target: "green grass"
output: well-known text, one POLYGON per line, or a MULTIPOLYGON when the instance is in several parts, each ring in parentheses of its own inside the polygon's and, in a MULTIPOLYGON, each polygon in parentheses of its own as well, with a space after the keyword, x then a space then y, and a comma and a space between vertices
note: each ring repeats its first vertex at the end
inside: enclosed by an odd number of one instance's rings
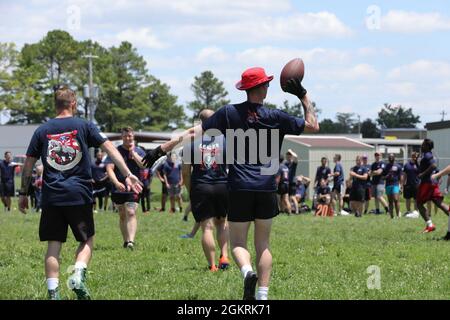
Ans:
MULTIPOLYGON (((437 225, 437 232, 425 235, 419 233, 425 225, 421 219, 409 219, 391 220, 386 216, 368 215, 359 220, 353 217, 317 218, 310 215, 294 216, 280 216, 275 219, 271 242, 274 263, 269 295, 270 299, 447 299, 450 291, 450 243, 438 240, 447 230, 447 218, 442 212, 432 218, 437 225), (372 265, 380 266, 381 274, 381 290, 368 290, 367 285, 367 268, 372 265)), ((116 213, 96 213, 96 238, 94 255, 89 268, 88 282, 93 298, 98 299, 241 299, 242 279, 239 271, 234 263, 229 271, 213 273, 206 272, 206 261, 202 252, 199 233, 193 240, 179 239, 180 235, 189 231, 192 226, 192 216, 188 224, 181 220, 181 214, 172 215, 153 212, 148 216, 140 215, 136 249, 132 252, 123 249, 116 213)), ((38 230, 39 214, 31 213, 25 216, 16 211, 10 214, 0 211, 0 299, 46 299, 46 289, 43 260, 46 244, 38 241, 38 230)), ((68 277, 65 271, 71 265, 77 244, 71 234, 62 251, 61 270, 62 294, 65 299, 74 299, 74 295, 64 284, 68 277)))

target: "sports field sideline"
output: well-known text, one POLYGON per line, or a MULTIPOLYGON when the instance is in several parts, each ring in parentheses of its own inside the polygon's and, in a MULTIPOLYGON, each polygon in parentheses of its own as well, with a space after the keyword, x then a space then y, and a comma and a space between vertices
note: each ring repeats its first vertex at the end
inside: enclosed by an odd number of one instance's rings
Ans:
MULTIPOLYGON (((438 240, 446 233, 447 217, 440 212, 433 219, 437 226, 437 231, 430 234, 420 234, 424 222, 420 219, 408 219, 392 220, 385 215, 380 216, 368 215, 359 220, 351 216, 328 218, 316 218, 310 214, 298 216, 282 215, 275 219, 271 243, 274 259, 271 292, 271 299, 447 299, 450 288, 449 266, 450 254, 448 242, 438 240), (381 290, 367 288, 367 281, 372 274, 367 273, 367 268, 372 265, 379 266, 381 274, 380 282, 381 290)), ((139 215, 139 226, 136 250, 130 251, 122 248, 117 215, 109 212, 96 214, 96 238, 94 255, 89 269, 88 282, 93 299, 241 299, 242 286, 239 269, 233 263, 229 271, 213 273, 207 272, 207 266, 200 244, 200 232, 192 239, 179 239, 180 235, 189 231, 193 222, 192 215, 187 223, 181 220, 182 214, 159 213, 153 210, 149 216, 139 215)), ((47 299, 45 277, 42 267, 46 244, 38 241, 38 230, 39 214, 31 213, 25 216, 15 210, 10 214, 0 213, 0 299, 47 299)), ((61 271, 62 295, 63 299, 75 299, 74 294, 64 284, 70 274, 64 273, 73 261, 72 253, 78 245, 70 234, 67 243, 63 246, 61 271)), ((159 204, 154 202, 152 208, 159 204)))

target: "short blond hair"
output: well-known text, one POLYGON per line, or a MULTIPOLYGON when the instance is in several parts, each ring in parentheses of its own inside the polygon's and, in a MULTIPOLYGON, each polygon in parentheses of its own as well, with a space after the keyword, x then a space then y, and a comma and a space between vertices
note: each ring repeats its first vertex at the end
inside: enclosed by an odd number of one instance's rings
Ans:
POLYGON ((74 101, 76 101, 76 94, 74 91, 67 87, 60 87, 62 88, 58 88, 55 92, 55 104, 56 108, 60 109, 64 109, 69 108, 74 101))

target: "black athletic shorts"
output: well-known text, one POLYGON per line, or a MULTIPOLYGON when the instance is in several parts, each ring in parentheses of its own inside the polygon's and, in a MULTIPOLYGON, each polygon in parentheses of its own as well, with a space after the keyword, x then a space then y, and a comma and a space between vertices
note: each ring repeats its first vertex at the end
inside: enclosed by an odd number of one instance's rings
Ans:
POLYGON ((406 185, 404 186, 403 195, 404 199, 416 199, 417 192, 418 186, 414 185, 406 185))
POLYGON ((106 191, 107 193, 106 187, 106 183, 103 181, 99 182, 94 182, 93 185, 93 193, 94 197, 102 197, 106 196, 106 191))
POLYGON ((253 221, 256 219, 271 219, 279 214, 278 202, 276 192, 239 191, 229 191, 229 205, 228 220, 232 222, 244 222, 253 221))
POLYGON ((341 192, 342 184, 336 184, 338 185, 333 185, 333 187, 332 191, 334 191, 339 194, 341 194, 341 192))
POLYGON ((75 238, 79 242, 85 242, 91 237, 95 235, 95 230, 93 216, 93 208, 92 204, 85 204, 87 205, 71 206, 63 206, 59 207, 53 206, 42 208, 41 218, 40 216, 39 236, 41 241, 53 241, 66 242, 68 229, 69 225, 75 238))
POLYGON ((289 196, 295 196, 296 194, 296 183, 290 183, 289 186, 289 196))
POLYGON ((128 202, 139 202, 139 194, 137 194, 133 192, 121 192, 113 191, 111 194, 111 198, 113 202, 117 205, 121 205, 128 202))
POLYGON ((278 183, 278 188, 277 193, 280 195, 288 194, 290 190, 289 185, 285 183, 280 183, 279 185, 278 183))
POLYGON ((0 196, 5 197, 14 197, 15 195, 14 181, 12 180, 10 181, 0 182, 0 196))
POLYGON ((371 199, 371 185, 370 187, 366 187, 365 190, 364 202, 365 201, 370 201, 371 199))
POLYGON ((210 218, 223 218, 227 216, 228 208, 228 194, 227 185, 222 183, 223 184, 201 184, 193 185, 190 193, 191 209, 196 222, 201 222, 210 218))
POLYGON ((363 187, 359 187, 355 188, 352 188, 350 194, 350 201, 356 201, 363 202, 365 199, 366 191, 367 189, 363 187))

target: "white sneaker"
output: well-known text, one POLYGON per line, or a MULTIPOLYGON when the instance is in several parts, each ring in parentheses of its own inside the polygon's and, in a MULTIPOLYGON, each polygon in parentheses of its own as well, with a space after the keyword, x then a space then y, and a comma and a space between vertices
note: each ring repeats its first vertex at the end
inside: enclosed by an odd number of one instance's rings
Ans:
POLYGON ((344 216, 348 216, 349 214, 347 211, 343 210, 341 210, 340 215, 344 216))
POLYGON ((417 211, 413 211, 413 212, 406 215, 405 217, 410 218, 419 218, 419 213, 417 211))

